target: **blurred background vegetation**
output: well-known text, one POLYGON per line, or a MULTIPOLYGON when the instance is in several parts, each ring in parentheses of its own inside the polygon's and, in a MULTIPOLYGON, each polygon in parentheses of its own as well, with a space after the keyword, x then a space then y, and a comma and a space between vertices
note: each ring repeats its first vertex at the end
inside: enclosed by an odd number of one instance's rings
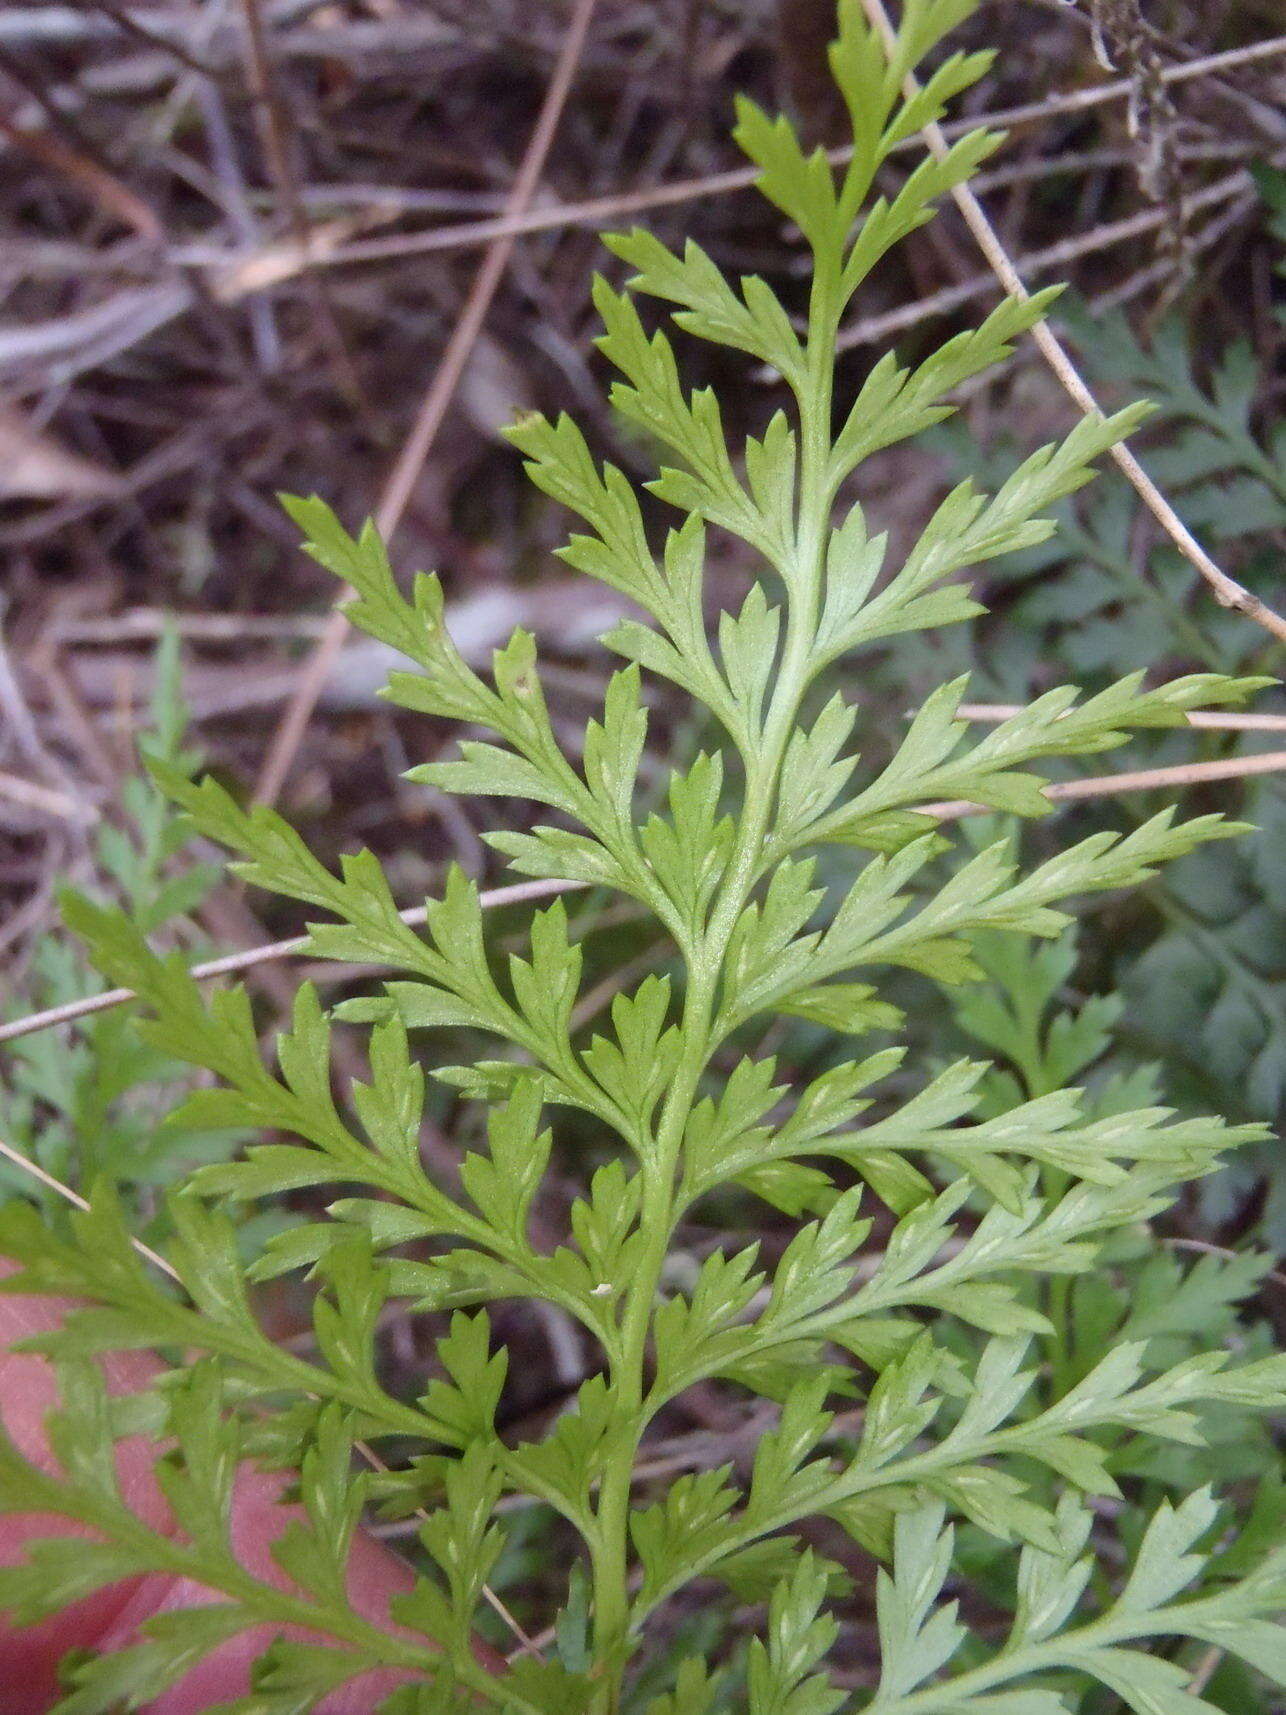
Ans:
MULTIPOLYGON (((370 844, 407 905, 436 887, 447 862, 484 872, 483 819, 513 813, 499 800, 458 805, 399 777, 451 741, 444 727, 376 700, 389 658, 330 619, 330 579, 302 556, 274 493, 320 491, 351 525, 372 511, 392 526, 395 563, 441 571, 459 644, 479 661, 519 623, 535 631, 570 743, 598 702, 610 660, 594 639, 615 617, 611 592, 577 587, 554 556, 567 522, 527 481, 499 431, 522 408, 576 414, 598 452, 646 478, 652 455, 604 403, 587 276, 616 269, 595 230, 640 221, 672 244, 693 236, 728 270, 766 274, 789 302, 805 285, 799 237, 747 189, 728 135, 737 90, 790 110, 813 142, 842 134, 823 60, 833 0, 597 0, 320 0, 10 1, 0 24, 0 1014, 10 1019, 93 992, 95 980, 57 931, 56 888, 68 884, 121 901, 161 942, 195 959, 296 933, 288 908, 230 885, 208 851, 193 851, 137 768, 147 747, 279 802, 323 856, 370 844)), ((1027 283, 1072 282, 1055 320, 1105 405, 1144 393, 1158 407, 1137 449, 1188 525, 1228 571, 1280 612, 1286 597, 1286 15, 1274 0, 986 0, 959 36, 998 55, 967 116, 995 118, 1009 136, 976 188, 1027 283)), ((1109 1113, 1114 1091, 1283 1125, 1286 1074, 1286 697, 1270 689, 1251 723, 1159 733, 1112 757, 1114 771, 1228 763, 1165 790, 1191 812, 1220 808, 1259 831, 1194 855, 1136 896, 1100 900, 1053 962, 996 959, 987 1000, 917 1003, 911 1015, 932 1056, 996 1052, 995 1102, 1017 1102, 1038 1076, 1089 1078, 1109 1113)), ((860 707, 863 753, 878 761, 931 688, 966 672, 977 720, 1070 679, 1092 690, 1132 670, 1282 673, 1283 650, 1249 619, 1223 610, 1114 473, 1071 502, 1053 542, 985 571, 983 620, 838 664, 831 686, 860 707)), ((157 1130, 183 1073, 137 1048, 120 1009, 0 1047, 0 1140, 73 1188, 104 1169, 129 1188, 143 1232, 156 1232, 158 1188, 237 1141, 157 1130)), ((984 481, 1071 424, 1074 409, 1029 343, 930 436, 870 459, 852 490, 897 545, 964 473, 984 481)), ((992 308, 1000 289, 950 206, 880 268, 855 305, 838 386, 844 408, 888 345, 911 358, 992 308)), ((1166 1299, 1174 1254, 1286 1250, 1286 1163, 1278 1141, 1194 1189, 1135 1262, 1145 1298, 1166 1299)), ((505 1409, 526 1434, 582 1380, 584 1353, 551 1315, 503 1308, 499 1333, 530 1354, 505 1409)), ((574 915, 596 930, 584 1021, 668 952, 628 910, 587 899, 574 915)), ((1034 849, 1153 813, 1164 798, 1104 785, 1020 835, 1034 849)), ((692 347, 689 379, 717 387, 727 422, 754 431, 778 403, 774 378, 692 347)), ((1254 1340, 1286 1322, 1286 1292, 1264 1259, 1219 1288, 1254 1340)), ((647 793, 704 737, 666 687, 654 687, 647 793)), ((426 1157, 448 1174, 478 1115, 438 1089, 423 1129, 426 1157)), ((268 1035, 295 985, 287 962, 250 970, 268 1035)), ((686 1400, 670 1435, 730 1434, 726 1400, 686 1400)), ((802 1022, 773 1035, 782 1064, 802 1072, 830 1049, 802 1022)), ((709 584, 714 606, 729 603, 745 578, 737 545, 716 540, 709 584)), ((388 1329, 390 1363, 414 1367, 429 1348, 412 1318, 388 1329)), ((510 1581, 533 1577, 537 1539, 515 1530, 510 1581)), ((287 1335, 302 1325, 286 1288, 264 1310, 287 1335)), ((597 1142, 565 1136, 569 1188, 597 1142)), ((1085 1300, 1086 1337, 1129 1305, 1085 1300)), ((1182 1303, 1157 1338, 1192 1334, 1182 1303)), ((537 1218, 562 1230, 557 1188, 537 1218)))

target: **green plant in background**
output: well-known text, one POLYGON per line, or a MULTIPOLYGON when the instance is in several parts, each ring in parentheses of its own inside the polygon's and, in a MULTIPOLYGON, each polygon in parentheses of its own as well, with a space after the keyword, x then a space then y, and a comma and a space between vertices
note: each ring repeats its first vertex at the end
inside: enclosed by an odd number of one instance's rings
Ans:
POLYGON ((1198 674, 1145 690, 1137 673, 1087 699, 1057 688, 975 743, 955 716, 958 684, 929 695, 888 766, 862 769, 853 709, 818 692, 830 664, 905 632, 963 621, 978 611, 959 574, 1049 536, 1048 512, 1140 413, 1087 422, 1026 460, 990 494, 958 485, 898 567, 857 506, 835 508, 862 459, 940 419, 950 390, 996 361, 1050 300, 1009 304, 911 370, 883 358, 841 421, 832 394, 837 325, 864 276, 995 144, 974 131, 860 214, 885 156, 982 73, 987 55, 942 58, 918 95, 899 97, 904 77, 971 8, 970 0, 918 0, 905 10, 891 64, 850 4, 831 60, 854 123, 854 156, 839 173, 747 103, 737 130, 765 194, 802 233, 814 260, 805 333, 757 279, 733 287, 695 245, 676 255, 640 231, 609 243, 685 334, 731 346, 778 370, 792 401, 734 461, 712 393, 684 394, 670 340, 645 330, 630 296, 596 284, 616 408, 676 459, 649 487, 682 517, 654 555, 636 494, 619 471, 596 468, 575 425, 529 418, 512 433, 537 483, 586 521, 564 556, 633 599, 655 623, 625 622, 608 639, 625 659, 574 757, 555 738, 529 638, 519 632, 481 679, 452 646, 434 578, 402 595, 373 528, 351 538, 319 500, 288 503, 314 555, 355 589, 350 618, 415 664, 389 685, 394 701, 465 726, 459 758, 413 771, 439 788, 536 801, 550 821, 490 838, 518 874, 609 889, 651 912, 673 942, 672 968, 619 992, 600 1031, 573 1029, 582 958, 560 900, 533 914, 526 953, 491 957, 475 885, 454 871, 420 935, 403 923, 377 860, 360 852, 329 873, 282 818, 162 767, 156 772, 199 830, 231 848, 244 878, 325 913, 309 934, 316 956, 391 967, 397 975, 334 1015, 369 1027, 370 1076, 342 1111, 331 1085, 330 1019, 307 984, 268 1067, 243 990, 203 997, 177 956, 157 957, 127 916, 73 899, 67 913, 107 976, 140 992, 146 1041, 217 1075, 181 1108, 186 1121, 285 1135, 199 1172, 170 1205, 183 1300, 151 1281, 109 1187, 60 1239, 29 1208, 6 1211, 0 1243, 24 1268, 5 1288, 84 1295, 93 1306, 38 1343, 61 1361, 66 1405, 53 1427, 61 1473, 45 1474, 0 1449, 0 1504, 80 1519, 96 1540, 45 1540, 0 1577, 0 1604, 32 1620, 102 1583, 151 1569, 199 1579, 227 1600, 150 1624, 137 1647, 69 1666, 64 1715, 142 1706, 214 1644, 248 1625, 301 1626, 330 1644, 278 1640, 265 1653, 243 1715, 303 1711, 362 1670, 401 1668, 412 1682, 379 1706, 390 1711, 803 1715, 862 1708, 888 1715, 1055 1715, 1096 1684, 1150 1715, 1218 1707, 1187 1689, 1196 1657, 1214 1648, 1285 1684, 1284 1563, 1253 1532, 1229 1549, 1236 1509, 1205 1490, 1116 1522, 1089 1502, 1120 1495, 1112 1462, 1200 1442, 1204 1413, 1259 1413, 1286 1400, 1286 1361, 1205 1345, 1178 1350, 1099 1311, 1100 1350, 1065 1352, 1064 1291, 1255 1129, 1135 1107, 1104 1115, 1062 1086, 989 1114, 985 1064, 903 1069, 902 1021, 883 984, 891 971, 950 986, 982 977, 992 935, 1057 936, 1073 897, 1134 886, 1163 863, 1240 830, 1214 815, 1095 834, 1024 870, 1002 839, 943 874, 949 835, 915 806, 950 796, 1039 817, 1043 761, 1100 752, 1203 704, 1240 701, 1263 681, 1198 674), (506 1494, 539 1500, 579 1542, 551 1653, 492 1670, 472 1649, 479 1600, 506 1546, 497 1507, 506 1494), (495 1429, 506 1369, 486 1308, 508 1297, 550 1302, 593 1339, 601 1364, 542 1440, 515 1444, 495 1429), (154 1410, 172 1447, 159 1468, 178 1528, 163 1538, 141 1527, 118 1496, 104 1442, 117 1429, 90 1358, 121 1343, 207 1354, 163 1379, 154 1410), (335 1194, 326 1218, 270 1240, 253 1278, 309 1267, 317 1281, 314 1357, 275 1348, 258 1326, 222 1198, 238 1205, 308 1186, 335 1194), (746 1476, 727 1465, 650 1489, 639 1453, 669 1401, 711 1381, 777 1405, 746 1476), (464 1028, 495 1039, 495 1057, 429 1071, 488 1107, 488 1149, 463 1158, 458 1189, 431 1180, 417 1146, 425 1075, 411 1042, 464 1028), (343 1590, 347 1548, 366 1500, 423 1517, 423 1569, 390 1637, 350 1609, 343 1590), (294 1589, 272 1590, 238 1565, 225 1533, 231 1473, 247 1454, 299 1467, 303 1516, 276 1550, 294 1589), (643 671, 677 683, 711 714, 722 741, 671 776, 663 810, 637 811, 643 671), (646 1642, 673 1597, 709 1581, 767 1609, 760 1635, 689 1655, 658 1689, 646 1642), (775 1264, 729 1238, 680 1290, 666 1270, 683 1223, 734 1188, 789 1214, 794 1232, 775 1264), (847 1559, 878 1558, 879 1680, 850 1696, 826 1667, 842 1614, 842 1566, 800 1538, 820 1525, 847 1559), (568 1110, 596 1129, 607 1157, 571 1209, 565 1244, 534 1247, 528 1220, 568 1110), (390 1301, 449 1315, 434 1373, 412 1399, 387 1391, 375 1361, 375 1328, 390 1301), (957 1526, 1004 1544, 1017 1581, 1008 1627, 963 1625, 955 1608, 957 1526), (883 1040, 792 1089, 756 1035, 782 1016, 883 1040), (704 540, 710 526, 748 542, 765 573, 708 641, 702 619, 704 540), (848 860, 838 897, 824 901, 813 857, 826 849, 848 860), (353 1476, 357 1441, 384 1443, 396 1468, 353 1476))
MULTIPOLYGON (((1248 1152, 1202 1189, 1199 1202, 1207 1222, 1218 1223, 1243 1204, 1257 1179, 1267 1185, 1259 1223, 1266 1243, 1286 1253, 1286 1179, 1279 1140, 1286 1123, 1286 1007, 1281 974, 1286 968, 1286 793, 1278 777, 1247 781, 1242 802, 1260 834, 1217 865, 1197 852, 1170 871, 1156 894, 1162 930, 1146 948, 1133 947, 1107 974, 1128 999, 1130 1031, 1144 1052, 1162 1055, 1168 1088, 1183 1099, 1215 1103, 1224 1113, 1273 1121, 1277 1137, 1270 1147, 1248 1152)), ((1286 591, 1280 572, 1282 535, 1286 528, 1286 422, 1263 422, 1260 378, 1250 345, 1240 341, 1223 353, 1205 384, 1198 383, 1193 355, 1176 323, 1164 326, 1147 352, 1134 341, 1123 323, 1112 323, 1097 347, 1099 362, 1128 385, 1146 388, 1157 402, 1166 444, 1155 449, 1150 461, 1191 524, 1236 557, 1241 578, 1276 603, 1286 591)), ((1231 671, 1246 671, 1256 660, 1256 641, 1217 608, 1194 624, 1169 555, 1154 549, 1147 569, 1166 617, 1150 621, 1173 657, 1231 671)), ((1208 735, 1206 755, 1219 756, 1282 748, 1281 734, 1208 735)))
MULTIPOLYGON (((132 1010, 119 1008, 95 1014, 67 1030, 38 1032, 16 1040, 6 1055, 6 1088, 0 1090, 0 1137, 65 1185, 84 1185, 103 1176, 121 1190, 141 1233, 154 1237, 166 1227, 164 1215, 154 1213, 157 1189, 179 1183, 198 1164, 231 1152, 246 1134, 201 1132, 165 1121, 192 1075, 182 1060, 160 1054, 141 1039, 132 1010)), ((127 777, 120 790, 120 822, 104 820, 95 831, 91 850, 105 888, 140 935, 165 934, 197 911, 221 875, 216 864, 195 862, 173 865, 189 837, 163 791, 143 772, 127 777)), ((184 747, 189 715, 183 702, 177 634, 166 634, 156 652, 156 680, 148 730, 139 738, 140 755, 188 779, 201 767, 199 754, 184 747)), ((39 1008, 58 1006, 99 993, 104 987, 71 939, 50 935, 36 950, 29 996, 39 1008)), ((61 1220, 67 1207, 62 1198, 19 1170, 0 1162, 0 1184, 9 1192, 36 1200, 48 1220, 61 1220)))
MULTIPOLYGON (((1186 1251, 1144 1225, 1114 1235, 1100 1250, 1097 1266, 1074 1279, 1047 1283, 1043 1306, 1049 1316, 1045 1367, 1026 1409, 1046 1410, 1089 1375, 1107 1348, 1123 1341, 1141 1342, 1144 1370, 1155 1374, 1231 1342, 1247 1357, 1265 1357, 1275 1349, 1270 1327, 1241 1321, 1238 1308, 1253 1299, 1273 1259, 1263 1251, 1186 1251)), ((1084 1112, 1102 1122, 1159 1099, 1157 1067, 1123 1067, 1112 1057, 1115 1027, 1125 1004, 1120 996, 1092 996, 1074 1008, 1060 1005, 1078 962, 1071 933, 1044 944, 997 934, 976 939, 973 952, 988 981, 959 991, 952 1004, 956 1022, 967 1037, 998 1057, 981 1079, 978 1114, 997 1119, 1086 1078, 1084 1112)), ((1164 1502, 1176 1503, 1204 1487, 1250 1490, 1249 1520, 1236 1551, 1240 1556, 1281 1539, 1286 1527, 1286 1491, 1281 1483, 1279 1450, 1261 1419, 1233 1405, 1201 1415, 1199 1436, 1190 1442, 1157 1443, 1147 1436, 1112 1430, 1100 1439, 1110 1471, 1129 1496, 1132 1509, 1120 1519, 1122 1535, 1133 1549, 1140 1523, 1164 1502)), ((1016 1594, 1011 1557, 992 1539, 974 1529, 961 1548, 971 1581, 1003 1607, 1012 1607, 1016 1594)), ((1235 1662, 1221 1660, 1207 1690, 1218 1706, 1241 1715, 1266 1715, 1267 1707, 1251 1676, 1235 1662)), ((1215 1586, 1230 1573, 1226 1556, 1216 1556, 1196 1573, 1195 1584, 1215 1586)), ((967 1341, 956 1340, 962 1362, 971 1361, 967 1341)))
MULTIPOLYGON (((1171 868, 1150 893, 1151 911, 1102 959, 1097 982, 1129 999, 1124 1043, 1164 1064, 1166 1089, 1184 1102, 1211 1104, 1230 1117, 1270 1121, 1278 1135, 1272 1146, 1246 1151, 1198 1191, 1203 1219, 1215 1226, 1246 1205, 1257 1182, 1267 1184, 1259 1224, 1266 1243, 1286 1252, 1286 1179, 1279 1137, 1286 1120, 1286 1017, 1281 974, 1286 967, 1286 795, 1278 777, 1247 780, 1242 803, 1259 836, 1229 852, 1196 851, 1171 868)), ((1191 570, 1167 542, 1154 542, 1126 484, 1110 477, 1079 502, 1064 504, 1055 538, 1006 562, 994 581, 1004 612, 892 654, 890 676, 971 671, 977 697, 1027 700, 1061 672, 1099 686, 1142 658, 1243 673, 1267 661, 1259 632, 1207 602, 1193 612, 1191 570)), ((1261 376, 1249 344, 1227 349, 1203 384, 1181 323, 1166 323, 1145 350, 1120 318, 1088 322, 1079 313, 1070 317, 1087 363, 1105 383, 1145 390, 1156 405, 1148 463, 1191 527, 1233 556, 1238 576, 1274 606, 1282 600, 1280 537, 1286 528, 1286 423, 1261 429, 1261 376)), ((1153 734, 1125 754, 1124 767, 1162 766, 1192 759, 1195 735, 1153 734)), ((945 448, 985 477, 1018 454, 1009 435, 983 453, 949 426, 937 431, 945 448)), ((1201 733, 1197 742, 1206 760, 1282 747, 1281 733, 1201 733)), ((1091 809, 1080 812, 1082 826, 1096 826, 1091 809)))
MULTIPOLYGON (((1252 165, 1251 171, 1263 202, 1269 212, 1269 229, 1286 249, 1286 170, 1260 162, 1252 165)), ((1286 278, 1286 255, 1277 263, 1276 272, 1286 278)), ((1286 311, 1278 304, 1276 314, 1279 323, 1286 322, 1286 311)))
MULTIPOLYGON (((926 641, 937 672, 945 663, 977 673, 982 686, 1002 695, 1024 694, 1047 668, 1050 656, 1087 677, 1121 674, 1143 657, 1174 656, 1224 671, 1266 658, 1272 644, 1237 616, 1205 601, 1194 614, 1192 570, 1170 543, 1141 528, 1138 498, 1113 473, 1079 501, 1059 507, 1057 534, 1008 560, 989 580, 1005 598, 1002 615, 926 641)), ((1204 386, 1198 379, 1188 332, 1178 320, 1162 324, 1149 349, 1140 344, 1122 316, 1094 317, 1074 304, 1059 307, 1088 367, 1099 384, 1146 392, 1152 403, 1150 466, 1187 523, 1236 556, 1239 575, 1268 601, 1281 594, 1280 556, 1272 537, 1286 524, 1286 424, 1266 434, 1257 431, 1262 375, 1250 345, 1240 341, 1224 352, 1204 386)), ((948 424, 931 437, 954 468, 963 464, 984 481, 1010 466, 1022 442, 1009 423, 987 448, 957 425, 948 424)))

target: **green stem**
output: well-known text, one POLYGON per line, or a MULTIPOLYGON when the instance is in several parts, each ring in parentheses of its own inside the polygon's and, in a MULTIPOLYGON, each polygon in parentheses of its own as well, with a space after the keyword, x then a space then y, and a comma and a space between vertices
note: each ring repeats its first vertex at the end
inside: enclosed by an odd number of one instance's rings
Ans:
POLYGON ((677 1216, 676 1198, 684 1135, 713 1050, 711 1033, 722 970, 732 932, 757 883, 764 841, 769 832, 784 755, 809 678, 824 580, 832 498, 829 483, 834 337, 839 314, 836 263, 818 258, 811 299, 808 372, 799 393, 800 473, 793 574, 787 592, 787 625, 781 660, 757 750, 749 769, 736 846, 715 897, 705 932, 689 964, 689 978, 680 1024, 684 1055, 666 1097, 651 1148, 643 1150, 640 1227, 647 1239, 624 1301, 618 1357, 612 1368, 616 1413, 624 1433, 600 1486, 595 1538, 592 1544, 595 1658, 602 1676, 593 1715, 617 1715, 629 1652, 630 1619, 628 1589, 630 1495, 637 1452, 648 1421, 645 1386, 648 1347, 657 1295, 677 1216))

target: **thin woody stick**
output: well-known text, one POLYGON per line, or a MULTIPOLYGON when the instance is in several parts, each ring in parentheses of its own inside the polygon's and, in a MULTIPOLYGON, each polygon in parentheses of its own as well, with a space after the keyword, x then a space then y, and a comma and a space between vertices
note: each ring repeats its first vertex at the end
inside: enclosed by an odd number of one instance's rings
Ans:
MULTIPOLYGON (((1191 727, 1211 730, 1286 731, 1286 716, 1267 713, 1218 713, 1195 711, 1186 713, 1186 722, 1191 727)), ((1022 704, 963 703, 958 706, 956 714, 963 719, 988 724, 1001 722, 1023 712, 1022 704)))
MULTIPOLYGON (((882 340, 933 315, 939 315, 995 290, 995 271, 988 269, 886 312, 864 318, 841 330, 836 350, 845 351, 882 340)), ((1166 210, 1151 208, 1022 255, 1015 265, 1028 276, 1058 271, 1082 257, 1153 232, 1165 222, 1166 210)), ((1190 217, 1210 206, 1221 208, 1238 201, 1238 194, 1253 189, 1253 180, 1248 172, 1237 170, 1186 199, 1190 217)))
MULTIPOLYGON (((328 247, 315 258, 316 266, 330 267, 484 246, 498 236, 536 234, 616 221, 622 217, 751 188, 759 177, 759 167, 745 167, 655 186, 530 211, 517 216, 506 214, 328 247)), ((1008 130, 1105 105, 1128 96, 1133 83, 1126 78, 946 124, 943 129, 948 138, 981 123, 1008 130)), ((1178 83, 1238 66, 1286 55, 1286 35, 1166 68, 1161 75, 1165 84, 1178 83)), ((851 148, 841 146, 827 152, 832 164, 843 165, 851 156, 851 148)))
MULTIPOLYGON (((82 1212, 88 1212, 91 1206, 82 1196, 4 1140, 0 1138, 0 1155, 82 1212)), ((139 1255, 175 1282, 181 1284, 180 1276, 167 1260, 131 1234, 130 1242, 139 1255)))
MULTIPOLYGON (((137 998, 133 990, 121 987, 43 1010, 0 1026, 0 1044, 38 1031, 114 1008, 137 998)), ((240 972, 268 962, 291 958, 307 950, 308 936, 301 936, 270 943, 213 959, 192 967, 191 975, 198 980, 240 972)), ((479 902, 484 908, 546 897, 582 887, 584 883, 558 880, 535 880, 481 892, 479 902)), ((416 927, 426 921, 426 908, 420 905, 399 913, 402 923, 416 927)))
MULTIPOLYGON (((1046 785, 1043 790, 1046 797, 1055 802, 1102 796, 1119 792, 1148 790, 1286 771, 1286 750, 1250 756, 1124 772, 1108 776, 1046 785)), ((945 820, 987 811, 989 807, 966 800, 938 802, 918 808, 921 813, 945 820)))

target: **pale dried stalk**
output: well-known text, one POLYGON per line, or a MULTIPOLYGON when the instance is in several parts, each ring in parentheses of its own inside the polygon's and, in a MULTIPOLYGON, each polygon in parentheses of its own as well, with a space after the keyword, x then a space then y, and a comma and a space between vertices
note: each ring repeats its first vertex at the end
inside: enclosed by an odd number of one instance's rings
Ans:
POLYGON ((0 771, 0 798, 52 817, 88 825, 99 821, 99 813, 93 805, 60 791, 41 785, 5 771, 0 771))
MULTIPOLYGON (((1043 789, 1045 797, 1057 802, 1102 796, 1113 793, 1186 786, 1208 782, 1286 771, 1286 750, 1257 755, 1123 772, 1108 776, 1046 785, 1043 789)), ((984 812, 988 807, 966 800, 941 802, 919 807, 919 812, 943 820, 984 812)))
MULTIPOLYGON (((117 988, 43 1010, 0 1025, 0 1043, 14 1040, 40 1030, 72 1021, 125 1004, 137 997, 129 988, 117 988)), ((290 938, 226 955, 191 967, 191 977, 203 979, 241 972, 264 963, 294 957, 307 949, 308 936, 290 938)), ((548 897, 584 886, 579 882, 555 880, 535 880, 482 891, 478 901, 484 908, 548 897)), ((415 927, 426 922, 426 908, 420 905, 399 913, 402 923, 415 927)))
MULTIPOLYGON (((1208 1255, 1213 1255, 1226 1260, 1234 1260, 1243 1254, 1229 1247, 1198 1239, 1186 1237, 1163 1237, 1161 1242, 1168 1248, 1208 1255)), ((1264 1278, 1281 1288, 1286 1290, 1286 1273, 1276 1270, 1268 1270, 1264 1278)))
MULTIPOLYGON (((1213 730, 1286 731, 1286 716, 1267 713, 1218 713, 1195 711, 1185 714, 1186 724, 1192 727, 1213 730)), ((993 703, 962 703, 957 707, 956 715, 966 720, 990 724, 999 723, 1023 712, 1022 705, 993 703)))
MULTIPOLYGON (((88 1212, 91 1206, 82 1196, 4 1140, 0 1138, 0 1155, 82 1212, 88 1212)), ((179 1275, 166 1259, 131 1234, 130 1242, 138 1254, 176 1283, 181 1284, 179 1275)))
MULTIPOLYGON (((881 314, 865 317, 841 330, 836 343, 839 352, 878 342, 929 317, 950 311, 995 288, 995 273, 987 270, 881 314)), ((1164 224, 1166 210, 1152 207, 1114 222, 1106 223, 1018 258, 1015 267, 1028 276, 1056 271, 1083 257, 1148 234, 1164 224)), ((1239 169, 1204 188, 1186 201, 1190 215, 1212 206, 1221 207, 1254 187, 1250 173, 1239 169)))
MULTIPOLYGON (((1210 586, 1218 603, 1253 620, 1282 642, 1286 642, 1286 621, 1214 562, 1128 448, 1118 443, 1111 450, 1111 456, 1173 543, 1210 586)), ((951 194, 973 236, 1006 292, 1026 302, 1030 295, 982 207, 967 185, 958 185, 951 194)), ((1086 416, 1103 415, 1094 395, 1049 325, 1041 319, 1032 326, 1031 335, 1063 388, 1086 416)), ((866 14, 888 49, 897 39, 883 0, 861 0, 866 14)), ((921 130, 931 154, 941 161, 950 148, 940 125, 932 122, 921 130)), ((920 88, 912 75, 902 85, 910 96, 920 88)))
MULTIPOLYGON (((517 217, 502 215, 329 247, 314 259, 319 266, 338 266, 482 246, 498 236, 535 234, 614 222, 621 218, 752 187, 760 174, 758 167, 747 167, 536 210, 517 217)), ((956 135, 981 122, 1008 130, 1108 104, 1130 96, 1132 80, 1120 79, 945 125, 944 135, 956 135)), ((1285 36, 1164 68, 1163 80, 1170 84, 1286 54, 1285 36)), ((851 146, 827 151, 832 164, 844 165, 851 156, 851 146)), ((208 267, 209 257, 189 257, 190 261, 208 267)))

